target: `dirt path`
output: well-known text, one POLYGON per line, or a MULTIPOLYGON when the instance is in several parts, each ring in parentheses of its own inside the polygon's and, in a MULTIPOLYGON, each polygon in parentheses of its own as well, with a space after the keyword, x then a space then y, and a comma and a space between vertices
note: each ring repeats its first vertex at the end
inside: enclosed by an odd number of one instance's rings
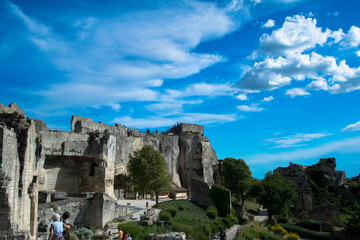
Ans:
POLYGON ((239 232, 240 232, 242 227, 244 226, 242 225, 235 225, 229 229, 228 228, 225 232, 227 236, 227 240, 234 240, 239 232))

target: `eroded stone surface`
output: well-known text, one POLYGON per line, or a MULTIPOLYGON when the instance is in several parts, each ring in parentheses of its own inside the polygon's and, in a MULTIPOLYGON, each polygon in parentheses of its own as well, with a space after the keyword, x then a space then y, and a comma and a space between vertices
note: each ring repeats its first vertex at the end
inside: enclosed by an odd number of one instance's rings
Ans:
MULTIPOLYGON (((102 212, 97 213, 98 221, 89 223, 101 226, 105 222, 126 213, 116 209, 114 193, 115 179, 121 179, 116 176, 128 175, 127 168, 130 154, 146 145, 152 146, 161 153, 166 162, 167 169, 176 187, 191 188, 191 177, 202 181, 209 185, 214 183, 213 177, 218 165, 217 156, 208 139, 203 136, 204 132, 203 127, 193 124, 179 124, 175 126, 166 133, 141 133, 135 129, 130 129, 119 124, 112 126, 101 123, 96 123, 91 119, 77 116, 73 116, 71 122, 72 132, 54 131, 50 130, 42 120, 27 118, 23 110, 18 109, 17 104, 11 104, 7 107, 0 104, 0 158, 1 162, 0 175, 0 213, 2 217, 0 221, 0 235, 9 236, 23 231, 35 238, 37 227, 38 204, 42 201, 51 201, 52 193, 62 193, 66 196, 82 193, 93 192, 102 193, 84 202, 82 207, 91 209, 101 205, 102 212), (109 214, 105 213, 104 206, 113 210, 109 214), (46 194, 38 201, 39 191, 46 194)), ((83 223, 89 222, 86 216, 93 217, 90 213, 84 212, 81 217, 83 223)), ((63 207, 58 211, 67 209, 63 207)))

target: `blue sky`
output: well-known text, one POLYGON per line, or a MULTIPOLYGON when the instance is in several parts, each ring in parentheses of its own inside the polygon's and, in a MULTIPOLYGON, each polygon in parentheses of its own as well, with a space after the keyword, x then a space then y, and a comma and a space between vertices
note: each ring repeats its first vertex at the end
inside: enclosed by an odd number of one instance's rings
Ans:
POLYGON ((192 0, 110 1, 81 0, 77 1, 16 0, 8 1, 0 2, 0 102, 6 105, 15 101, 30 117, 44 119, 50 128, 69 128, 72 115, 84 116, 109 124, 121 123, 131 128, 147 129, 164 131, 177 122, 195 123, 205 126, 205 131, 220 159, 227 157, 242 158, 248 163, 255 177, 262 178, 266 172, 280 166, 288 166, 289 162, 306 165, 315 164, 321 157, 336 157, 338 170, 345 170, 348 177, 358 176, 360 167, 360 20, 358 16, 359 2, 355 0, 342 1, 328 0, 239 0, 199 1, 192 0))

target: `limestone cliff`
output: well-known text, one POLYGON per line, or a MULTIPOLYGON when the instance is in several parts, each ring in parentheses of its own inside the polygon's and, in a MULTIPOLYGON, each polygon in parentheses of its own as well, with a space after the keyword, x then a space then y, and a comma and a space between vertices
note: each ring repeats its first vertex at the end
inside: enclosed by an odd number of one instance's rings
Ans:
POLYGON ((55 195, 50 193, 61 192, 70 196, 78 193, 95 192, 104 193, 114 198, 114 186, 118 186, 119 176, 127 175, 127 167, 130 154, 146 145, 149 145, 160 151, 166 162, 167 169, 175 186, 191 189, 191 179, 195 178, 211 186, 214 182, 213 177, 218 165, 217 156, 208 139, 203 136, 203 127, 192 124, 178 124, 167 132, 154 134, 148 133, 141 133, 135 129, 130 129, 119 124, 111 126, 100 123, 94 123, 92 119, 81 117, 73 116, 71 120, 71 132, 57 131, 50 130, 42 120, 28 118, 15 104, 10 104, 8 108, 0 104, 0 213, 2 217, 0 221, 0 234, 9 236, 17 232, 28 231, 33 238, 37 230, 37 215, 40 191, 47 201, 55 195))
POLYGON ((346 182, 346 176, 344 171, 337 171, 335 158, 327 158, 325 159, 321 159, 317 164, 310 166, 304 166, 290 163, 289 167, 280 167, 274 170, 274 173, 278 173, 282 175, 286 178, 292 181, 294 185, 297 189, 299 194, 298 200, 294 207, 293 212, 299 217, 304 218, 308 218, 332 225, 334 220, 339 218, 340 213, 336 205, 335 205, 329 201, 330 196, 325 195, 330 193, 350 202, 351 203, 360 202, 358 198, 345 186, 346 182))

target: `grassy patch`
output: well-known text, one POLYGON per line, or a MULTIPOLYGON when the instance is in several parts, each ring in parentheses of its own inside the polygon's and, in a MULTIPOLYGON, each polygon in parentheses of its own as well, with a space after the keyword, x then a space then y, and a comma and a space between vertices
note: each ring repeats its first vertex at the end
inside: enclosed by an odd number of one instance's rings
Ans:
POLYGON ((258 215, 258 214, 260 210, 260 204, 256 203, 254 199, 253 201, 251 200, 247 200, 249 201, 245 201, 245 206, 246 216, 251 217, 251 216, 253 217, 257 215, 258 215))
POLYGON ((281 237, 265 229, 265 228, 254 222, 250 222, 244 226, 241 232, 237 238, 235 239, 238 240, 256 239, 260 239, 279 240, 283 240, 285 239, 281 237))
POLYGON ((313 231, 305 228, 288 224, 278 224, 280 225, 286 229, 286 230, 297 233, 301 236, 307 238, 315 240, 321 240, 332 239, 330 235, 330 233, 313 231))

